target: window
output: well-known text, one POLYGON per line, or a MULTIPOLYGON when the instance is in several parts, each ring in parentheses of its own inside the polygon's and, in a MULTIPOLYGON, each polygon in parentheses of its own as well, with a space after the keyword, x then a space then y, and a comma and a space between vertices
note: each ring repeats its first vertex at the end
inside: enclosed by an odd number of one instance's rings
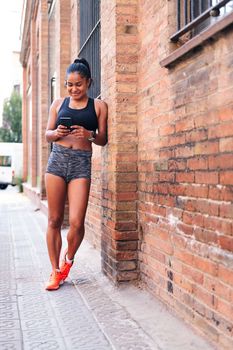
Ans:
POLYGON ((177 32, 169 38, 174 42, 181 41, 179 42, 183 43, 195 36, 208 27, 226 15, 233 11, 233 0, 177 0, 177 32))
POLYGON ((89 62, 92 74, 93 81, 92 85, 89 90, 89 95, 94 98, 101 96, 100 95, 100 71, 101 67, 100 60, 100 0, 80 0, 80 50, 77 56, 85 58, 89 62))

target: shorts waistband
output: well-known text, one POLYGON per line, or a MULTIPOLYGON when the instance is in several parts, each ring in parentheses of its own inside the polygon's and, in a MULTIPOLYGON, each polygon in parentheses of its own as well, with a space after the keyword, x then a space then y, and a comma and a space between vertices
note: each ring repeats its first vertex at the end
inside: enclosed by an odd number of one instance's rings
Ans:
POLYGON ((90 156, 92 155, 92 151, 79 149, 75 149, 67 147, 64 146, 56 143, 53 143, 52 151, 54 152, 63 153, 63 154, 65 153, 71 155, 79 155, 77 154, 83 155, 90 156))

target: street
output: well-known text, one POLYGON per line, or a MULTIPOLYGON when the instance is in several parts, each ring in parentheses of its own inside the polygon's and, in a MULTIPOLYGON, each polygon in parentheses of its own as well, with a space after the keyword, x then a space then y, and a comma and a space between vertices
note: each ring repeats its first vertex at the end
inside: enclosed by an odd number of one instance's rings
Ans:
POLYGON ((168 311, 164 305, 159 302, 147 292, 134 286, 127 285, 116 287, 102 274, 99 253, 86 242, 82 244, 69 278, 59 290, 52 292, 44 291, 44 285, 50 274, 50 267, 45 240, 46 220, 45 215, 35 208, 31 203, 22 193, 18 193, 17 187, 8 187, 8 189, 0 191, 0 323, 0 350, 54 349, 69 350, 73 349, 88 350, 120 349, 185 350, 213 350, 214 348, 168 311))

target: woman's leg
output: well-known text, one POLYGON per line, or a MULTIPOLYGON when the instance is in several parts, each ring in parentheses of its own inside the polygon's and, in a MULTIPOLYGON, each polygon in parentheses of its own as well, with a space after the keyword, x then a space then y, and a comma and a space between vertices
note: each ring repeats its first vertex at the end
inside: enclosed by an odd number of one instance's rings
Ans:
POLYGON ((69 212, 69 221, 70 227, 67 235, 68 247, 67 255, 68 259, 72 260, 82 241, 84 236, 84 224, 89 195, 90 187, 90 179, 81 178, 79 179, 73 179, 68 185, 68 190, 69 212))
POLYGON ((67 186, 63 178, 46 172, 45 177, 45 182, 47 195, 48 205, 48 217, 47 240, 47 244, 49 256, 53 270, 59 269, 59 260, 62 242, 61 235, 61 228, 64 216, 64 209, 65 205, 66 197, 67 186))

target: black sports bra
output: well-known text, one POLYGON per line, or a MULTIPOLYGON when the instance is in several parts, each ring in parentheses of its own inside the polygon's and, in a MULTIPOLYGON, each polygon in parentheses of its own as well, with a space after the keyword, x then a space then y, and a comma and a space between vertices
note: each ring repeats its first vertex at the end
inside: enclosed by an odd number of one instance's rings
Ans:
POLYGON ((66 97, 63 102, 59 110, 56 124, 56 128, 60 123, 60 118, 63 117, 71 117, 72 119, 72 125, 78 125, 83 127, 88 130, 91 130, 95 131, 98 127, 98 120, 95 109, 94 103, 94 99, 93 99, 89 97, 88 100, 87 106, 81 109, 74 109, 69 107, 70 99, 70 97, 66 97))

